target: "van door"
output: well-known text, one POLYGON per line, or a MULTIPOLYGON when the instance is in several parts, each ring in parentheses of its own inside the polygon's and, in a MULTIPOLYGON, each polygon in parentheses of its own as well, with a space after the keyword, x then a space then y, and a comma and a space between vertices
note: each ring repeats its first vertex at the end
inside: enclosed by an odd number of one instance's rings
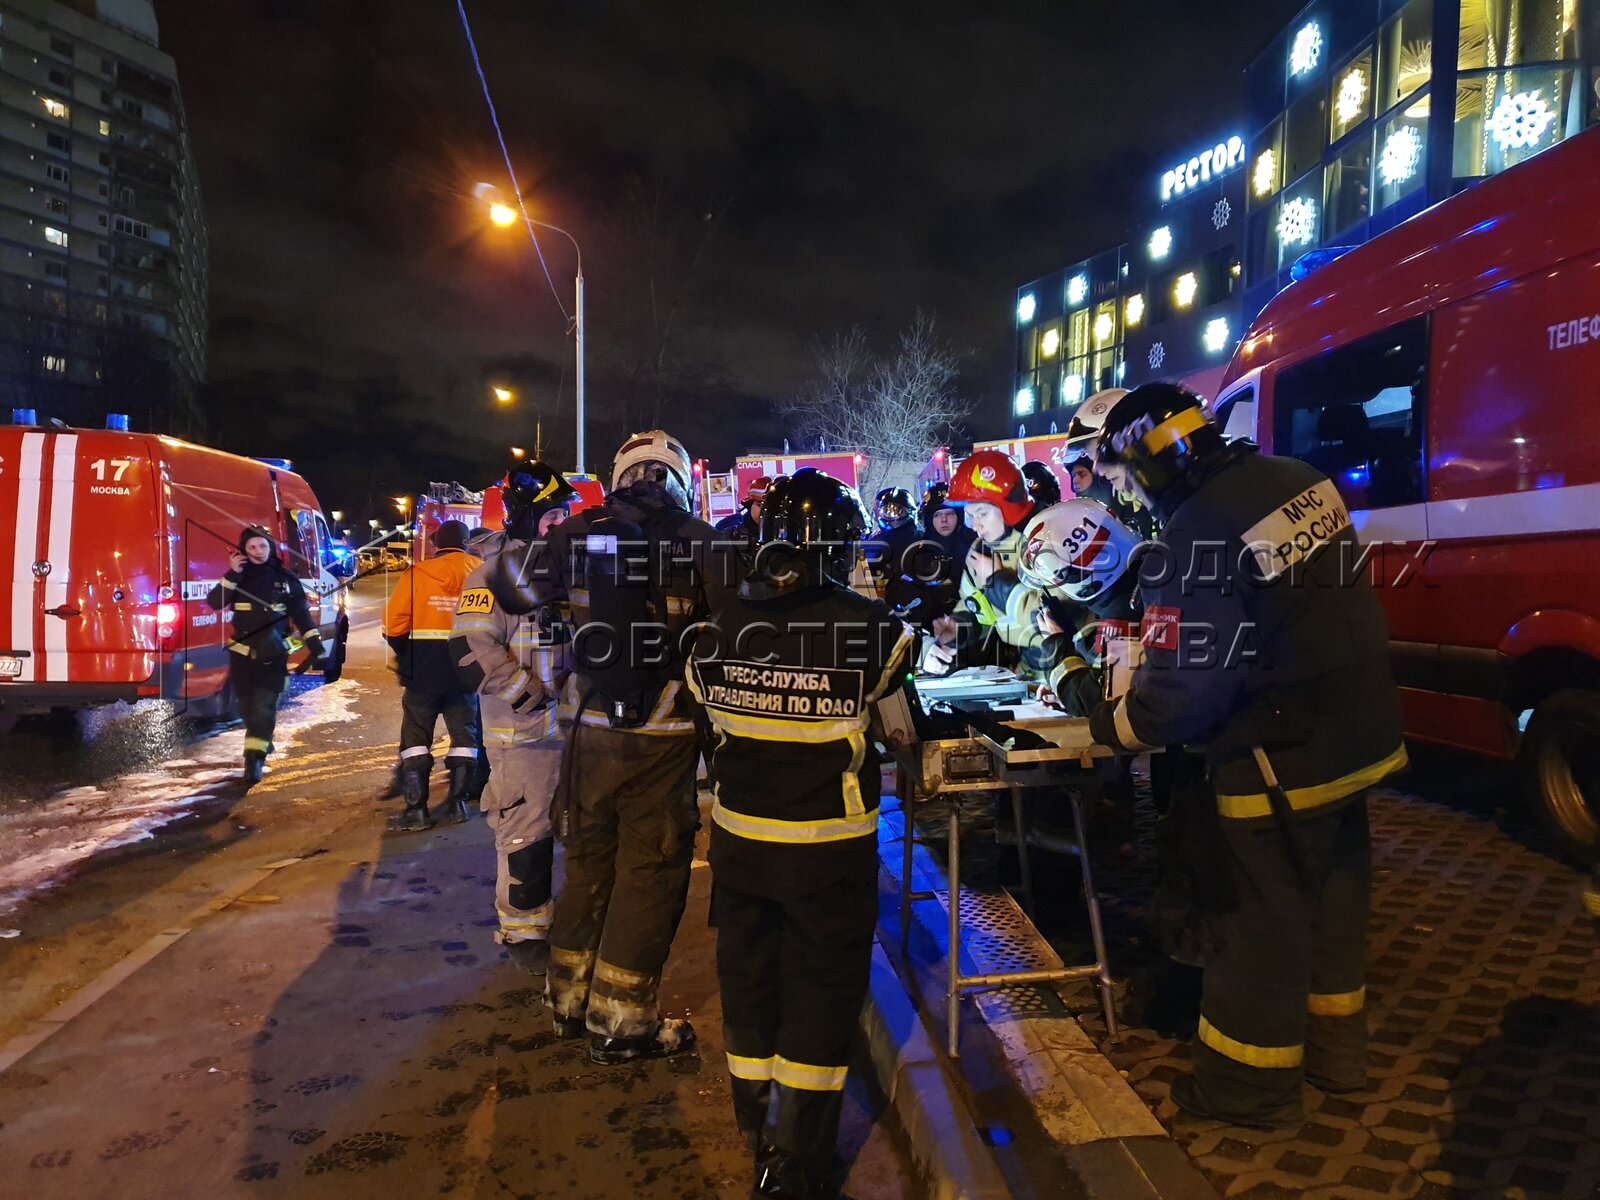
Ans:
POLYGON ((1228 441, 1243 439, 1259 440, 1257 433, 1257 406, 1258 384, 1262 369, 1258 368, 1235 382, 1214 401, 1212 408, 1215 421, 1228 441))
POLYGON ((0 627, 0 689, 10 683, 36 680, 42 641, 38 625, 42 587, 33 567, 40 561, 41 520, 44 510, 42 494, 42 460, 47 434, 10 428, 0 432, 0 513, 10 514, 0 518, 0 551, 5 555, 0 565, 0 587, 5 588, 0 613, 4 613, 4 625, 0 627))

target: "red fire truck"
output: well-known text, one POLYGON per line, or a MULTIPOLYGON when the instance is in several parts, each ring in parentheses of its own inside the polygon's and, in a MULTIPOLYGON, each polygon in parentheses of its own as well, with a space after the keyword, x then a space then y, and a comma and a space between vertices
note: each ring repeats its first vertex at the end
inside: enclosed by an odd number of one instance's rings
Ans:
POLYGON ((1254 432, 1266 450, 1303 457, 1326 471, 1343 492, 1372 555, 1390 622, 1392 654, 1411 737, 1502 759, 1518 758, 1529 796, 1574 856, 1600 853, 1600 311, 1600 212, 1591 183, 1600 177, 1600 132, 1591 130, 1476 186, 1312 272, 1268 303, 1237 351, 1215 407, 1229 433, 1254 432))
POLYGON ((329 679, 341 672, 348 628, 332 535, 311 487, 286 464, 248 459, 164 436, 35 425, 0 426, 0 655, 0 709, 9 713, 43 712, 152 697, 180 702, 191 717, 215 717, 228 712, 226 622, 206 604, 207 593, 225 571, 243 526, 260 526, 275 535, 284 561, 301 579, 329 650, 329 679))

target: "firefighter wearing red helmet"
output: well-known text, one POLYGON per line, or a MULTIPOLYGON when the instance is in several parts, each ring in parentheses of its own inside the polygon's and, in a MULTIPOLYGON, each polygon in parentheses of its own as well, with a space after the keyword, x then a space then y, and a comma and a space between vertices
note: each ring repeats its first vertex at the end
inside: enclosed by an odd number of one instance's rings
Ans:
POLYGON ((1144 658, 1124 696, 1090 715, 1096 739, 1131 752, 1189 742, 1204 744, 1225 844, 1241 900, 1217 922, 1218 946, 1206 965, 1193 1075, 1174 1082, 1173 1098, 1188 1110, 1243 1126, 1294 1127, 1303 1122, 1302 1081, 1330 1092, 1366 1086, 1365 941, 1371 892, 1367 791, 1406 765, 1398 693, 1390 673, 1385 616, 1361 563, 1355 529, 1334 484, 1317 469, 1299 460, 1261 455, 1248 443, 1226 443, 1200 398, 1175 384, 1148 384, 1127 395, 1108 415, 1098 443, 1098 466, 1115 487, 1140 493, 1163 523, 1160 538, 1140 563, 1144 658))
POLYGON ((1009 456, 999 450, 982 449, 965 459, 953 472, 946 503, 963 507, 966 523, 978 537, 967 554, 960 585, 961 599, 966 611, 955 618, 943 620, 935 629, 936 641, 930 645, 923 658, 923 669, 940 674, 954 667, 958 653, 976 650, 990 632, 1013 649, 1034 645, 1040 639, 1030 613, 1011 612, 992 603, 986 592, 996 575, 1014 580, 1023 543, 1022 528, 1037 508, 1021 469, 1009 456))

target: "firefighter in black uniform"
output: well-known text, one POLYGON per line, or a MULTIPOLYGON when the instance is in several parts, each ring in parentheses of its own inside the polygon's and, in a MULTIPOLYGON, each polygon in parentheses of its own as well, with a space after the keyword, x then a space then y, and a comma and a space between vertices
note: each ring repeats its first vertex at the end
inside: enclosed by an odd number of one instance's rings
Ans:
POLYGON ((841 482, 808 467, 774 486, 766 500, 755 570, 713 613, 689 657, 688 682, 716 737, 712 768, 715 788, 710 849, 725 1039, 738 1127, 754 1140, 757 1196, 828 1197, 838 1195, 833 1164, 848 1055, 868 986, 871 945, 877 910, 879 766, 868 725, 874 704, 891 688, 903 686, 912 635, 880 602, 860 597, 846 585, 864 525, 854 493, 841 482))
POLYGON ((1238 902, 1218 923, 1221 946, 1206 965, 1193 1074, 1174 1083, 1173 1098, 1189 1111, 1241 1125, 1290 1128, 1303 1122, 1301 1081, 1332 1091, 1359 1090, 1366 1083, 1365 942, 1371 896, 1367 790, 1406 766, 1398 693, 1390 673, 1385 617, 1364 570, 1347 508, 1329 478, 1299 460, 1259 455, 1251 443, 1226 443, 1199 398, 1181 387, 1158 382, 1130 392, 1108 415, 1097 448, 1098 464, 1115 489, 1136 491, 1163 521, 1160 539, 1139 563, 1145 659, 1125 696, 1097 708, 1090 719, 1096 738, 1131 752, 1183 742, 1204 743, 1238 902))
POLYGON ((231 609, 229 678, 245 727, 243 780, 250 785, 260 781, 271 748, 279 700, 286 686, 288 658, 296 647, 290 626, 299 630, 315 667, 323 658, 319 629, 311 617, 302 583, 279 559, 272 535, 259 527, 244 528, 235 551, 230 551, 230 569, 208 593, 207 602, 213 610, 231 609))

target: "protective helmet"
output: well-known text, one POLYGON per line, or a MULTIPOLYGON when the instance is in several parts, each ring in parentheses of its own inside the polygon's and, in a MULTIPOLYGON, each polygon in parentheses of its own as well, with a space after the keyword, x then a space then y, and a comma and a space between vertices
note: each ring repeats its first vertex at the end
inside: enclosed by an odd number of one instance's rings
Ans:
POLYGON ((1018 527, 1028 518, 1033 506, 1021 471, 1009 456, 998 450, 987 449, 976 451, 956 468, 949 489, 947 502, 953 505, 988 503, 999 508, 1007 527, 1018 527))
POLYGON ((943 481, 938 481, 931 484, 926 488, 919 511, 919 524, 925 533, 931 530, 931 520, 938 512, 945 509, 959 509, 948 500, 949 484, 943 481))
POLYGON ((1129 393, 1125 388, 1109 388, 1093 394, 1080 404, 1069 425, 1067 433, 1069 446, 1087 448, 1099 434, 1108 415, 1118 402, 1129 393))
MULTIPOLYGON (((799 551, 815 551, 822 575, 847 584, 855 563, 855 546, 867 529, 859 497, 852 488, 835 478, 813 468, 802 468, 789 477, 776 480, 764 497, 758 542, 762 548, 777 542, 799 551)), ((781 570, 784 556, 763 554, 756 560, 762 569, 781 570)))
POLYGON ((748 505, 757 501, 761 501, 774 482, 770 477, 760 476, 751 481, 743 498, 743 504, 748 505))
POLYGON ((911 518, 912 504, 911 496, 908 490, 902 487, 889 487, 880 490, 876 496, 874 515, 879 528, 886 530, 896 528, 907 523, 911 518))
POLYGON ((1182 386, 1160 382, 1141 385, 1118 402, 1106 419, 1097 446, 1098 462, 1123 466, 1152 500, 1190 475, 1213 455, 1226 449, 1225 441, 1201 398, 1182 386))
POLYGON ((578 493, 559 472, 541 461, 517 461, 512 463, 506 474, 502 494, 505 511, 505 527, 514 536, 526 541, 535 536, 538 519, 547 512, 576 498, 578 493))
POLYGON ((621 446, 614 459, 612 471, 612 491, 644 478, 653 477, 662 483, 661 473, 668 475, 686 496, 692 488, 692 461, 681 441, 659 429, 632 435, 621 446), (652 464, 660 470, 654 473, 634 470, 652 464))
POLYGON ((1024 547, 1018 561, 1018 575, 1032 587, 1063 594, 1080 603, 1087 603, 1114 585, 1129 569, 1135 550, 1143 544, 1139 536, 1117 519, 1105 506, 1088 499, 1078 498, 1051 506, 1034 517, 1026 526, 1024 547))
POLYGON ((1037 461, 1030 461, 1022 465, 1022 470, 1026 483, 1026 487, 1036 509, 1041 509, 1060 502, 1062 497, 1060 483, 1053 470, 1048 464, 1037 461))

